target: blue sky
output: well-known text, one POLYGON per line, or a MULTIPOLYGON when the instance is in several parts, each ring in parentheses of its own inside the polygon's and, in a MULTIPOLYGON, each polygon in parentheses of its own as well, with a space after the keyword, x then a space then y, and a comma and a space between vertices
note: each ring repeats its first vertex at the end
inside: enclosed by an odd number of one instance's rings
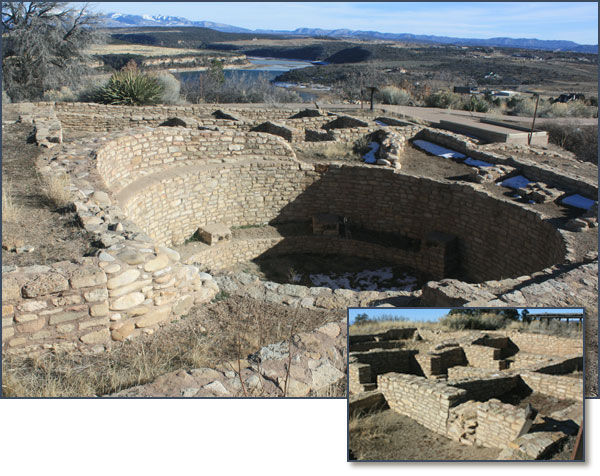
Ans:
POLYGON ((486 38, 504 36, 514 38, 535 38, 547 40, 568 40, 583 44, 598 44, 598 4, 594 2, 374 2, 347 3, 315 2, 277 2, 269 3, 247 2, 101 2, 93 4, 95 11, 137 14, 182 16, 191 20, 202 20, 228 24, 251 29, 280 29, 291 30, 301 27, 331 29, 344 28, 397 33, 423 34, 472 38, 486 38))
MULTIPOLYGON (((350 308, 348 312, 350 324, 352 324, 357 314, 367 313, 370 318, 377 318, 386 315, 392 315, 396 317, 404 317, 411 321, 436 321, 441 317, 445 316, 450 310, 449 308, 372 308, 368 309, 354 308, 350 308)), ((546 313, 583 313, 583 308, 527 308, 529 312, 533 314, 546 313)), ((521 313, 524 308, 516 308, 521 313)))

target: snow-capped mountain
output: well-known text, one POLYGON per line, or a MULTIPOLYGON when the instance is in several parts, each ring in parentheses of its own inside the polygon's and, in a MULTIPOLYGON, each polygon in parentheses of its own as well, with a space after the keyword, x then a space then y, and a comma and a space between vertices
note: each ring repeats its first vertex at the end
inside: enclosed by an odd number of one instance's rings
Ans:
POLYGON ((117 13, 112 12, 105 15, 105 26, 110 28, 115 27, 170 27, 175 26, 202 27, 224 32, 241 33, 251 33, 251 30, 224 24, 205 21, 192 21, 182 17, 159 15, 133 15, 117 13))
POLYGON ((182 17, 158 15, 133 15, 117 13, 107 13, 105 23, 105 27, 171 27, 175 26, 190 27, 202 27, 229 33, 253 33, 310 36, 324 36, 342 38, 378 39, 427 43, 475 46, 506 47, 547 50, 568 51, 586 53, 598 53, 598 45, 581 45, 571 41, 555 40, 540 40, 532 38, 504 38, 472 39, 448 37, 429 35, 416 35, 404 33, 383 33, 376 31, 364 31, 344 29, 328 30, 313 28, 298 28, 292 31, 280 30, 251 30, 235 26, 207 21, 192 21, 182 17))

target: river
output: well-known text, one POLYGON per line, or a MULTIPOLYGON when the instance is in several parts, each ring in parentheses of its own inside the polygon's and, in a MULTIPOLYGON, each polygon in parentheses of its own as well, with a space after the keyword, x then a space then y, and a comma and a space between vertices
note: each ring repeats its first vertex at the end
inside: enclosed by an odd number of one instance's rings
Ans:
MULTIPOLYGON (((304 68, 312 65, 310 61, 291 60, 272 58, 248 57, 248 61, 254 65, 253 67, 237 68, 224 70, 224 75, 226 79, 237 78, 251 82, 263 77, 271 81, 284 72, 294 69, 304 68)), ((194 81, 205 71, 184 71, 176 74, 183 82, 194 81)), ((308 92, 299 90, 294 87, 303 100, 308 101, 313 101, 316 96, 308 92)), ((275 86, 286 88, 295 86, 287 83, 275 83, 275 86)))

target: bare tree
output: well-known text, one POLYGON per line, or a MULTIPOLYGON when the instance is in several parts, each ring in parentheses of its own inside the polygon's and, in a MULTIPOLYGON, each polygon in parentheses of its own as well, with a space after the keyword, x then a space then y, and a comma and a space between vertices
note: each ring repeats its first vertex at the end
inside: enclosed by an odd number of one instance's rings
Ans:
POLYGON ((55 2, 2 2, 2 43, 3 87, 12 100, 39 100, 45 91, 63 86, 74 88, 88 70, 86 63, 88 58, 84 51, 89 45, 103 41, 104 36, 96 28, 101 22, 101 15, 90 13, 87 4, 80 8, 74 8, 69 3, 55 2))

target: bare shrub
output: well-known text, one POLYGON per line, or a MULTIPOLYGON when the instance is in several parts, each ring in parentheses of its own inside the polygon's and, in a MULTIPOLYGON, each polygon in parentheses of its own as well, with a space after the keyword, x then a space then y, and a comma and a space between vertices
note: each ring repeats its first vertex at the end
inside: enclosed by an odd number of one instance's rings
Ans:
POLYGON ((326 144, 320 151, 316 151, 316 155, 325 159, 332 160, 360 160, 361 156, 359 152, 356 152, 352 145, 344 142, 335 141, 335 142, 326 143, 326 144))
POLYGON ((540 128, 548 132, 550 142, 574 153, 580 160, 597 164, 598 162, 598 125, 583 126, 579 126, 568 121, 557 121, 555 122, 548 122, 541 125, 540 128))
POLYGON ((66 173, 61 174, 51 175, 44 178, 44 186, 46 195, 51 202, 58 208, 62 208, 68 205, 71 197, 70 192, 70 178, 66 173))
POLYGON ((59 89, 54 89, 45 91, 42 99, 45 101, 54 102, 76 102, 77 96, 68 86, 63 86, 59 89))
POLYGON ((409 92, 403 89, 399 88, 395 86, 384 86, 380 91, 381 99, 384 104, 399 105, 408 105, 412 103, 412 98, 409 92))
POLYGON ((161 85, 163 90, 160 100, 161 104, 177 104, 181 103, 180 93, 181 85, 179 81, 172 74, 168 73, 159 73, 156 78, 161 85))

